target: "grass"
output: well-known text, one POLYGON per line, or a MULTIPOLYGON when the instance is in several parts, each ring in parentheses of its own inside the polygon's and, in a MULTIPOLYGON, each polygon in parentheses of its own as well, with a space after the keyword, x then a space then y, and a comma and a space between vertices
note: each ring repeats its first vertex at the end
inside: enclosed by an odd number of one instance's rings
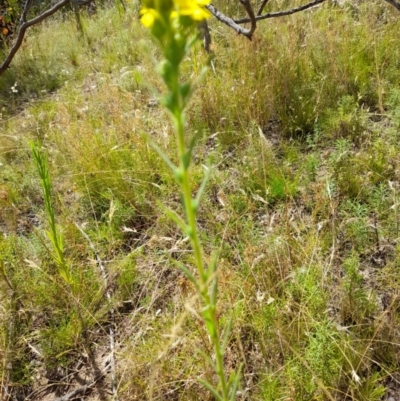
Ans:
MULTIPOLYGON (((214 168, 198 213, 200 234, 206 253, 220 246, 218 316, 223 333, 231 322, 224 363, 229 373, 243 363, 239 400, 382 400, 397 392, 399 256, 399 75, 398 13, 379 1, 359 4, 347 2, 342 6, 327 5, 312 11, 261 23, 252 43, 212 20, 213 63, 189 104, 187 137, 201 133, 191 168, 191 186, 198 189, 209 157, 214 168)), ((216 380, 201 353, 210 353, 203 318, 192 314, 200 306, 191 282, 173 265, 172 258, 190 265, 194 263, 189 244, 159 206, 160 201, 178 212, 182 206, 174 178, 142 135, 146 132, 175 162, 177 151, 167 113, 156 103, 152 88, 163 89, 151 63, 160 53, 137 21, 137 4, 130 3, 126 12, 100 8, 95 16, 82 18, 84 35, 77 34, 74 19, 54 19, 32 30, 12 67, 1 80, 0 159, 0 250, 2 266, 0 344, 2 362, 0 369, 3 393, 40 399, 46 391, 71 391, 65 383, 77 383, 75 375, 107 349, 111 307, 115 312, 117 392, 120 400, 161 400, 212 400, 210 395, 195 379, 216 380), (49 227, 38 174, 28 143, 39 139, 48 157, 54 225, 63 236, 63 252, 77 283, 73 293, 58 272, 47 231, 49 227), (108 271, 106 285, 99 271, 94 252, 76 224, 87 234, 108 271), (104 294, 111 290, 111 305, 104 294)), ((182 66, 184 76, 197 75, 210 60, 199 47, 182 66)))

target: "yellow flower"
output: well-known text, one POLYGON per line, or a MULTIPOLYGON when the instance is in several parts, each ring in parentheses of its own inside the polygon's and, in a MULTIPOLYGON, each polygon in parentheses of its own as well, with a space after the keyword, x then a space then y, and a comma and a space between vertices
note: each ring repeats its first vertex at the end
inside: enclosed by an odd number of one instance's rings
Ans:
POLYGON ((159 18, 159 13, 155 10, 156 9, 143 7, 140 13, 141 13, 141 21, 144 26, 148 28, 150 28, 153 26, 156 19, 159 18))
MULTIPOLYGON (((171 2, 172 9, 169 12, 169 17, 172 19, 178 18, 179 16, 183 16, 190 17, 194 21, 201 21, 210 17, 211 14, 204 7, 210 3, 210 0, 173 0, 173 3, 171 2)), ((147 3, 148 7, 144 6, 141 11, 141 20, 142 24, 148 28, 152 28, 156 19, 161 19, 159 11, 165 13, 165 10, 158 9, 157 5, 160 6, 159 2, 148 1, 147 3)))
POLYGON ((174 0, 174 3, 177 8, 177 14, 184 16, 189 16, 193 20, 197 21, 201 21, 210 17, 210 13, 203 7, 210 3, 210 0, 174 0))

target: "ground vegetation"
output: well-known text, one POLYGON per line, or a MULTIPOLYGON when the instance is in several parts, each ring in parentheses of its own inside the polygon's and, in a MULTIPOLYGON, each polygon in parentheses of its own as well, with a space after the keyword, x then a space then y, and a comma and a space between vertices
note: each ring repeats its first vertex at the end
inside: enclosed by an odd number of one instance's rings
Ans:
MULTIPOLYGON (((397 9, 382 1, 332 3, 258 24, 250 42, 216 20, 208 22, 213 41, 208 55, 199 42, 181 64, 182 76, 193 81, 208 67, 186 109, 186 139, 197 138, 190 170, 191 188, 199 189, 207 168, 212 169, 197 216, 200 239, 207 255, 219 249, 217 321, 225 342, 224 367, 228 373, 242 368, 236 400, 329 400, 392 401, 400 392, 398 368, 400 360, 399 325, 400 73, 400 21, 397 9)), ((62 400, 78 398, 89 400, 213 400, 211 393, 197 379, 216 384, 216 376, 206 359, 213 354, 194 285, 175 264, 195 265, 189 241, 160 204, 180 214, 182 206, 177 181, 149 142, 149 136, 174 163, 178 163, 173 125, 155 93, 165 91, 165 85, 153 68, 162 55, 138 19, 140 4, 132 2, 123 7, 98 9, 94 16, 82 15, 83 34, 77 36, 75 19, 55 17, 34 28, 0 81, 0 321, 1 389, 4 400, 62 400)), ((229 8, 223 0, 214 6, 221 10, 229 8)), ((265 5, 264 13, 272 12, 272 2, 265 5)))

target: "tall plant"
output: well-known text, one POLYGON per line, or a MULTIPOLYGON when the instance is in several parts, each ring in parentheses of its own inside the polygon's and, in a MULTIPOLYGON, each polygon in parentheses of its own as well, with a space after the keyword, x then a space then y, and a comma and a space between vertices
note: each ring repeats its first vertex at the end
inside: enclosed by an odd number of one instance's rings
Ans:
POLYGON ((211 258, 211 263, 207 264, 199 235, 196 220, 200 202, 209 175, 208 171, 197 194, 193 197, 193 189, 190 183, 190 167, 193 148, 196 141, 188 142, 185 136, 185 110, 194 85, 190 82, 182 82, 180 68, 182 62, 198 38, 196 29, 199 23, 208 18, 210 14, 204 7, 208 4, 210 0, 144 0, 141 12, 141 22, 150 29, 153 36, 160 45, 164 59, 158 64, 158 70, 168 90, 161 98, 162 103, 170 113, 175 129, 179 160, 179 165, 175 165, 155 144, 154 147, 172 171, 181 189, 185 216, 184 220, 172 210, 166 210, 185 235, 189 237, 193 251, 197 273, 192 273, 189 267, 177 262, 178 266, 194 285, 202 302, 201 312, 214 349, 215 358, 207 358, 218 378, 218 384, 211 383, 206 381, 200 381, 214 396, 218 401, 230 401, 235 399, 240 373, 233 374, 228 378, 224 368, 224 351, 225 345, 221 338, 216 314, 217 292, 217 257, 211 258))

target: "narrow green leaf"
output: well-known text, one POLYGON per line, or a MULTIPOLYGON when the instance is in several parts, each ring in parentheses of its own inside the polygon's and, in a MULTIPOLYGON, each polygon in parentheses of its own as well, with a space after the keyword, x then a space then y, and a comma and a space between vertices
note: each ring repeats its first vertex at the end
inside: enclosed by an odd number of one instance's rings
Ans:
POLYGON ((180 85, 180 92, 183 103, 185 105, 187 104, 191 94, 192 94, 190 82, 186 82, 181 84, 180 85))
POLYGON ((194 147, 197 143, 200 136, 200 132, 197 132, 193 137, 190 142, 188 149, 182 157, 182 159, 181 157, 182 163, 185 169, 188 169, 190 165, 194 147))
POLYGON ((73 283, 72 280, 70 273, 68 269, 64 269, 60 268, 59 271, 59 273, 62 278, 66 283, 71 285, 73 283))
POLYGON ((214 324, 214 321, 213 316, 215 312, 215 306, 213 305, 206 305, 202 310, 203 317, 206 325, 207 330, 212 338, 216 338, 217 329, 214 324))
POLYGON ((175 264, 177 268, 181 270, 185 275, 195 286, 197 291, 201 290, 200 289, 197 279, 195 277, 186 266, 182 263, 171 258, 171 261, 175 264))
POLYGON ((241 374, 241 372, 243 364, 241 364, 233 379, 233 380, 230 384, 230 401, 235 401, 238 388, 240 380, 241 374))
POLYGON ((54 236, 54 234, 52 230, 46 230, 45 232, 52 245, 53 249, 56 249, 57 244, 57 240, 54 236))
POLYGON ((192 37, 188 38, 187 42, 185 44, 185 50, 184 48, 185 53, 189 53, 191 48, 197 41, 199 37, 199 35, 193 35, 192 37))
POLYGON ((161 97, 160 96, 160 101, 162 105, 163 105, 169 110, 172 115, 176 115, 177 111, 177 103, 178 103, 175 95, 171 93, 166 93, 166 94, 161 97))
POLYGON ((207 167, 207 168, 206 172, 199 189, 197 193, 196 197, 192 202, 193 208, 195 212, 197 212, 202 196, 205 190, 207 184, 211 175, 211 167, 207 167))
POLYGON ((64 249, 63 238, 61 232, 57 232, 59 233, 56 233, 57 237, 57 248, 58 248, 60 252, 64 253, 64 249))
POLYGON ((152 147, 158 154, 168 167, 172 170, 175 175, 177 168, 172 162, 165 154, 157 144, 155 144, 146 134, 146 138, 152 147))
POLYGON ((218 393, 217 389, 216 389, 208 382, 204 380, 200 379, 198 379, 198 382, 208 389, 218 401, 224 401, 223 397, 218 393))
POLYGON ((176 69, 172 63, 168 60, 162 60, 157 67, 157 69, 159 73, 162 77, 167 86, 171 88, 175 85, 177 78, 177 73, 176 69))
POLYGON ((166 213, 169 218, 175 222, 182 231, 184 234, 189 235, 189 228, 182 218, 174 211, 161 204, 159 204, 160 208, 166 213))
POLYGON ((215 277, 213 277, 211 287, 211 301, 213 305, 214 306, 215 306, 217 302, 218 288, 218 278, 215 274, 215 277))
POLYGON ((214 251, 212 254, 211 260, 209 264, 209 267, 211 274, 215 274, 217 271, 217 264, 219 256, 219 252, 218 251, 214 251))
POLYGON ((186 204, 185 201, 184 197, 182 193, 180 193, 179 196, 179 200, 182 207, 184 208, 186 215, 187 216, 186 204))
POLYGON ((219 253, 215 251, 212 256, 211 261, 209 265, 210 275, 212 281, 211 284, 211 294, 210 292, 211 297, 211 301, 214 306, 215 306, 217 302, 218 286, 217 264, 219 253))
POLYGON ((225 333, 224 331, 223 337, 221 342, 221 346, 222 352, 224 352, 226 348, 227 343, 229 339, 230 334, 232 329, 233 315, 233 313, 231 313, 228 323, 225 328, 225 333))
POLYGON ((197 349, 197 351, 204 359, 207 362, 214 372, 217 372, 216 366, 212 360, 209 355, 199 349, 197 349))

